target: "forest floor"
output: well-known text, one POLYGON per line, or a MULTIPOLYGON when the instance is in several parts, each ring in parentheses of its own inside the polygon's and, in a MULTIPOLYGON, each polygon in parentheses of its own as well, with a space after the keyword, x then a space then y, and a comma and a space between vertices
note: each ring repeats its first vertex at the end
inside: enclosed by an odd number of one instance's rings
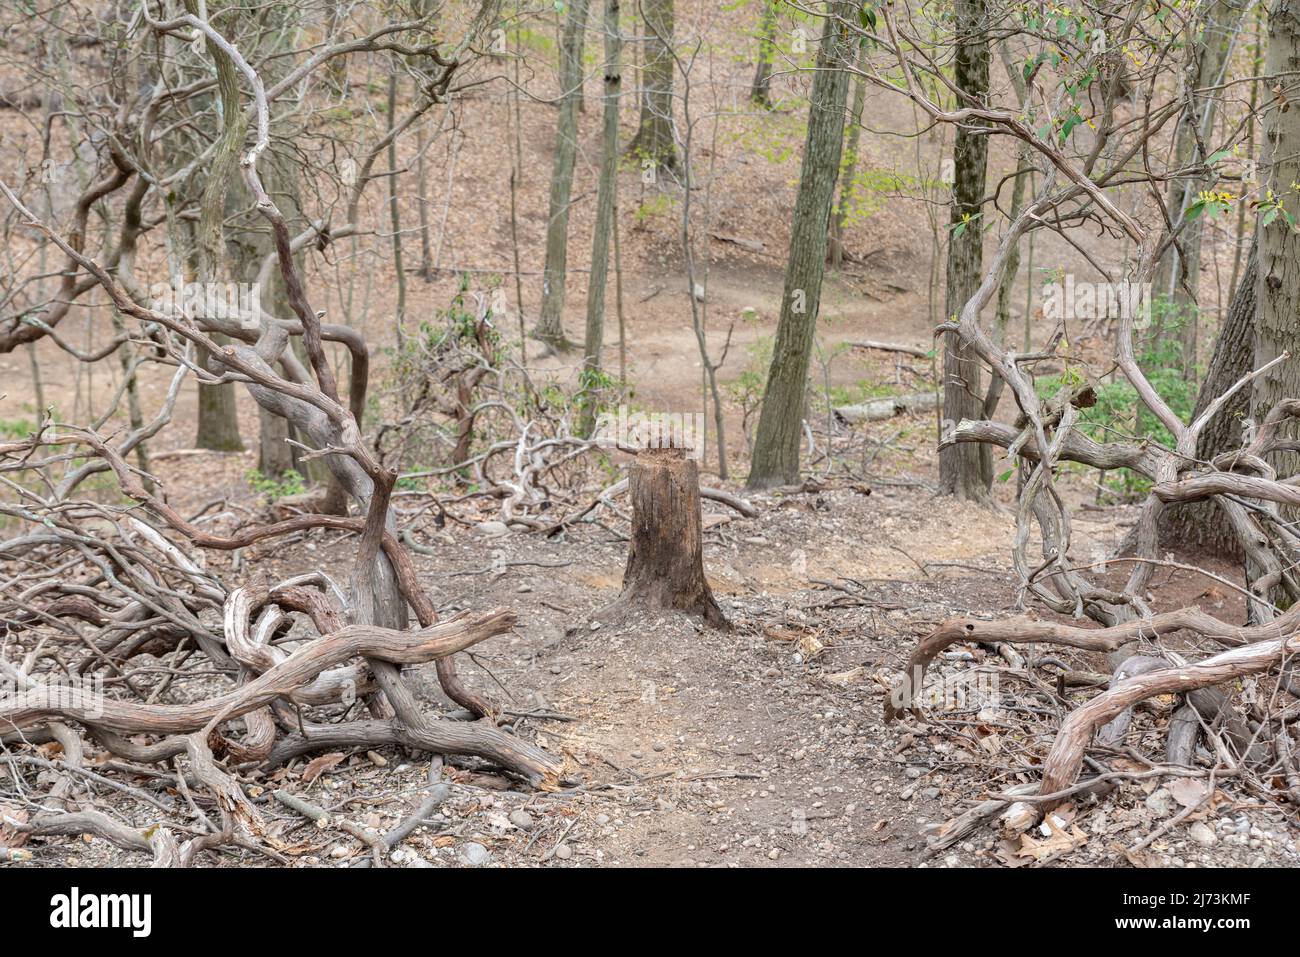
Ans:
MULTIPOLYGON (((1010 615, 1017 600, 1008 558, 1014 526, 1009 510, 937 501, 917 469, 870 483, 836 481, 752 497, 761 514, 752 520, 706 502, 705 569, 733 629, 720 632, 678 615, 642 615, 603 625, 598 613, 618 595, 626 549, 617 518, 575 526, 553 539, 452 522, 416 535, 433 553, 415 558, 425 584, 443 612, 508 605, 520 616, 514 633, 484 644, 461 667, 462 676, 518 714, 515 731, 565 759, 567 780, 557 793, 532 791, 473 761, 442 762, 396 750, 334 754, 246 778, 287 860, 298 866, 350 866, 368 859, 365 847, 342 831, 318 829, 267 798, 272 787, 288 788, 340 817, 385 832, 420 803, 433 778, 450 786, 441 810, 402 844, 391 860, 402 866, 506 865, 805 866, 833 864, 894 866, 1059 865, 1243 866, 1300 864, 1300 832, 1275 809, 1228 781, 1195 813, 1140 850, 1128 850, 1201 796, 1178 784, 1128 783, 1101 800, 1066 807, 1062 832, 1005 841, 992 826, 934 856, 925 840, 956 815, 1001 789, 1033 779, 1059 722, 1049 689, 1035 690, 987 648, 957 644, 932 667, 929 684, 955 689, 918 718, 886 725, 882 703, 917 640, 948 615, 1010 615)), ((291 544, 244 550, 240 566, 275 576, 317 566, 345 579, 354 544, 332 533, 315 532, 291 544)), ((167 459, 158 469, 183 502, 240 491, 251 454, 167 459), (198 472, 207 477, 201 488, 182 480, 198 472)), ((1240 612, 1231 594, 1177 571, 1160 577, 1156 605, 1160 611, 1193 601, 1228 617, 1240 612)), ((1127 752, 1099 755, 1114 767, 1135 769, 1141 752, 1156 756, 1172 702, 1158 700, 1138 715, 1127 752)), ((1131 514, 1121 507, 1079 513, 1075 545, 1081 554, 1117 543, 1131 514)), ((145 863, 98 840, 40 843, 43 863, 145 863)), ((407 670, 428 708, 450 710, 430 666, 407 670)), ((1104 660, 1052 651, 1078 671, 1106 671, 1104 660)), ((128 803, 105 791, 101 800, 130 817, 128 803)), ((1203 565, 1228 577, 1235 570, 1200 557, 1203 565)), ((1077 705, 1090 691, 1072 688, 1066 695, 1077 705)))

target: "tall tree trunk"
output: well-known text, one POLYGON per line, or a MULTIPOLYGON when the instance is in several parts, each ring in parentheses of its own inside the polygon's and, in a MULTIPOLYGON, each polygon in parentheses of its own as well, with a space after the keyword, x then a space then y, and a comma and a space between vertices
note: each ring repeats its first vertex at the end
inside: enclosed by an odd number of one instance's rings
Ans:
POLYGON ((758 427, 748 486, 756 489, 797 482, 799 472, 799 455, 810 353, 818 316, 830 214, 840 162, 848 84, 847 66, 850 47, 846 24, 854 4, 838 0, 829 5, 812 85, 807 134, 794 212, 790 247, 777 334, 758 427))
POLYGON ((577 106, 582 74, 583 35, 588 11, 588 0, 572 0, 566 17, 561 45, 562 65, 560 76, 562 96, 557 127, 556 147, 550 189, 542 301, 539 320, 533 331, 533 336, 560 351, 571 347, 565 336, 562 323, 566 286, 568 225, 577 136, 577 106))
POLYGON ((638 130, 627 149, 644 163, 652 163, 657 170, 675 171, 679 168, 673 131, 673 82, 675 62, 671 47, 674 36, 674 0, 641 0, 648 38, 642 81, 641 109, 638 130))
MULTIPOLYGON (((1289 350, 1292 357, 1254 380, 1251 399, 1252 417, 1257 424, 1280 399, 1300 396, 1300 265, 1300 218, 1295 218, 1295 183, 1300 182, 1300 41, 1300 0, 1277 0, 1270 11, 1268 50, 1265 65, 1264 89, 1273 92, 1262 110, 1263 141, 1259 174, 1265 193, 1286 204, 1288 212, 1265 208, 1257 228, 1258 258, 1257 296, 1258 302, 1254 357, 1255 369, 1289 350)), ((1291 451, 1275 453, 1270 460, 1280 478, 1300 473, 1300 454, 1291 451)))
MULTIPOLYGON (((1257 241, 1252 241, 1243 277, 1216 338, 1214 351, 1191 417, 1192 422, 1201 415, 1212 401, 1246 376, 1253 368, 1256 325, 1258 258, 1257 241)), ((1241 557, 1240 540, 1212 501, 1184 504, 1165 511, 1161 531, 1161 544, 1199 546, 1225 556, 1241 557)), ((1248 426, 1244 420, 1249 415, 1250 393, 1245 388, 1236 393, 1200 434, 1195 454, 1198 460, 1207 461, 1224 452, 1239 448, 1246 444, 1248 426)))
MULTIPOLYGON (((393 256, 397 291, 396 316, 396 336, 399 346, 403 343, 407 292, 404 264, 399 202, 396 136, 389 143, 387 149, 389 201, 393 256)), ((387 124, 390 129, 396 124, 397 102, 397 66, 395 62, 390 69, 387 92, 387 124)))
MULTIPOLYGON (((195 251, 197 262, 196 281, 200 283, 216 283, 224 251, 223 228, 230 182, 236 170, 246 126, 240 107, 240 94, 235 64, 222 49, 208 39, 205 47, 217 66, 218 99, 221 127, 200 200, 199 218, 195 251)), ((226 383, 219 385, 199 385, 198 424, 195 445, 200 448, 224 451, 244 449, 237 418, 235 383, 226 383)), ((186 0, 185 8, 197 16, 199 9, 195 0, 186 0)), ((213 335, 214 342, 221 343, 228 341, 225 337, 213 335)))
MULTIPOLYGON (((954 138, 954 181, 946 280, 945 319, 958 315, 980 285, 982 268, 983 220, 981 214, 986 182, 988 136, 960 125, 954 138)), ((989 82, 989 52, 985 0, 956 0, 956 48, 954 80, 964 106, 982 104, 987 94, 989 82)), ((945 334, 943 418, 947 424, 984 417, 984 397, 981 391, 981 365, 975 353, 964 346, 954 332, 945 334)), ((940 492, 975 501, 988 501, 992 478, 992 456, 987 444, 954 443, 939 451, 940 492)))
POLYGON ((764 107, 771 107, 770 93, 772 72, 775 55, 775 35, 777 23, 777 0, 763 0, 763 9, 759 27, 759 41, 755 76, 751 87, 750 96, 751 101, 764 107))
MULTIPOLYGON (((605 305, 610 246, 617 187, 619 112, 621 89, 621 65, 620 0, 605 0, 604 22, 605 36, 604 101, 601 167, 597 196, 597 213, 593 239, 584 346, 584 384, 589 386, 601 368, 601 351, 603 346, 605 305)), ((583 401, 581 435, 591 435, 596 413, 592 396, 588 392, 583 401)))
MULTIPOLYGON (((830 265, 837 270, 842 267, 844 255, 843 234, 853 201, 861 130, 861 120, 865 101, 866 81, 864 74, 853 77, 853 94, 845 154, 843 161, 844 170, 839 182, 839 198, 832 221, 830 239, 830 265)), ((864 47, 858 56, 865 59, 866 51, 864 47)))
MULTIPOLYGON (((1197 302, 1204 218, 1198 217, 1188 222, 1182 231, 1177 247, 1167 251, 1161 262, 1153 285, 1156 292, 1167 295, 1179 309, 1183 323, 1180 332, 1185 377, 1191 378, 1195 374, 1198 326, 1197 302)), ((1184 78, 1188 90, 1216 87, 1220 82, 1247 4, 1241 0, 1217 0, 1208 7, 1204 18, 1196 17, 1188 23, 1194 52, 1190 74, 1184 78)), ((1175 136, 1175 163, 1179 166, 1205 162, 1201 147, 1210 143, 1219 96, 1212 93, 1202 98, 1189 96, 1189 104, 1180 117, 1175 136)), ((1170 180, 1167 201, 1171 217, 1177 223, 1207 183, 1201 176, 1189 176, 1170 180)))

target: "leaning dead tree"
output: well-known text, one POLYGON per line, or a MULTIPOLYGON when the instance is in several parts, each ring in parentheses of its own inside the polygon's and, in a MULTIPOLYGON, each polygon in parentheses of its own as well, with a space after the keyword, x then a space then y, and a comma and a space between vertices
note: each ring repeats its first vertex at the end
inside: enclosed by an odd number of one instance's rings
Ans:
MULTIPOLYGON (((7 743, 58 741, 68 773, 91 774, 85 759, 92 745, 133 767, 156 766, 185 793, 200 788, 219 813, 198 816, 206 824, 180 845, 174 821, 142 834, 79 805, 65 787, 18 828, 30 834, 95 832, 126 847, 152 850, 158 863, 188 863, 201 851, 227 844, 275 852, 263 819, 231 772, 237 768, 268 768, 320 750, 398 745, 426 752, 483 758, 538 787, 554 787, 563 768, 559 758, 496 726, 497 706, 459 680, 452 656, 514 627, 515 615, 505 607, 440 619, 398 534, 391 499, 398 471, 381 463, 360 433, 358 381, 345 402, 323 344, 327 334, 294 254, 327 239, 323 222, 293 236, 258 167, 271 145, 271 104, 321 63, 358 48, 392 49, 431 65, 415 115, 444 98, 463 54, 493 11, 490 3, 482 8, 458 50, 444 58, 424 23, 404 24, 367 39, 320 48, 270 89, 236 43, 194 13, 156 20, 146 3, 131 26, 166 51, 202 39, 215 56, 225 95, 238 92, 242 106, 224 111, 228 123, 247 115, 252 138, 240 148, 237 165, 245 194, 271 236, 273 251, 261 268, 279 273, 292 317, 248 309, 215 317, 183 300, 162 304, 146 294, 131 268, 143 208, 159 198, 152 164, 111 137, 100 145, 110 173, 95 192, 79 201, 71 233, 35 214, 11 185, 0 181, 0 191, 26 228, 66 259, 63 284, 76 296, 98 287, 134 330, 118 337, 147 343, 156 361, 176 368, 171 388, 159 414, 123 436, 107 430, 107 416, 92 426, 43 419, 27 438, 0 445, 0 480, 14 497, 0 517, 25 529, 1 544, 0 667, 13 692, 0 698, 0 739, 7 743), (300 514, 280 521, 219 528, 212 516, 186 516, 173 507, 159 478, 128 462, 127 455, 169 418, 180 384, 190 376, 208 384, 238 383, 264 410, 291 423, 307 458, 323 460, 358 514, 300 514), (203 553, 280 543, 318 528, 353 536, 357 542, 346 582, 316 567, 277 582, 258 579, 234 589, 206 569, 203 553), (86 252, 86 216, 95 202, 129 182, 139 183, 128 201, 133 233, 106 263, 86 252), (401 669, 433 662, 443 689, 466 719, 434 717, 422 708, 401 669), (91 493, 84 479, 101 471, 110 474, 120 497, 91 493), (289 347, 293 336, 303 339, 305 365, 289 347), (419 38, 416 46, 388 38, 404 31, 419 38)), ((145 90, 142 110, 159 112, 186 94, 161 83, 145 90)), ((413 117, 395 123, 361 167, 359 186, 365 184, 373 158, 413 117)), ((366 345, 352 329, 334 335, 364 358, 366 345)), ((349 203, 350 228, 355 228, 359 185, 349 203)), ((49 316, 36 331, 55 336, 49 316)))
MULTIPOLYGON (((969 444, 1002 450, 1021 474, 1012 562, 1020 581, 1020 597, 1070 619, 1091 618, 1101 629, 1028 619, 947 621, 919 645, 886 704, 887 718, 920 712, 927 665, 953 643, 1057 645, 1110 654, 1113 672, 1108 689, 1066 714, 1042 765, 1041 784, 1020 799, 1033 801, 1039 813, 1088 785, 1077 781, 1092 742, 1117 745, 1130 727, 1135 705, 1160 694, 1180 696, 1166 747, 1167 767, 1190 765, 1198 738, 1212 743, 1215 768, 1283 782, 1281 794, 1300 804, 1295 721, 1300 715, 1290 664, 1300 650, 1300 584, 1294 572, 1300 536, 1280 508, 1300 503, 1300 476, 1276 473, 1277 454, 1295 449, 1288 432, 1300 409, 1296 399, 1277 401, 1242 446, 1204 461, 1197 458, 1198 440, 1238 393, 1292 361, 1283 351, 1224 387, 1187 422, 1172 410, 1138 362, 1135 345, 1142 313, 1132 308, 1119 310, 1109 363, 1135 391, 1139 403, 1172 437, 1172 441, 1095 441, 1080 428, 1106 364, 1066 351, 1080 331, 1067 316, 1040 352, 1020 355, 995 340, 981 322, 1023 235, 1048 228, 1068 238, 1068 228, 1086 223, 1127 247, 1125 283, 1140 288, 1191 220, 1184 209, 1161 220, 1126 212, 1119 191, 1136 188, 1160 211, 1167 181, 1191 173, 1215 180, 1224 170, 1210 166, 1157 170, 1151 161, 1152 140, 1187 107, 1178 91, 1163 93, 1154 71, 1163 51, 1188 24, 1159 24, 1140 3, 1122 4, 1095 33, 1087 11, 1067 12, 1052 28, 1052 42, 1070 55, 1055 73, 1048 70, 1037 26, 1022 21, 1018 48, 1032 110, 964 96, 940 68, 931 43, 905 7, 880 6, 853 28, 877 51, 862 66, 867 81, 908 100, 932 120, 1015 140, 1033 149, 1040 184, 1036 195, 1006 226, 991 264, 974 293, 936 333, 954 336, 963 352, 979 360, 993 378, 978 418, 947 423, 940 447, 969 444), (1250 624, 1234 625, 1192 608, 1156 615, 1148 599, 1153 573, 1169 563, 1160 549, 1160 518, 1173 504, 1213 500, 1253 568, 1245 592, 1250 624), (1070 509, 1058 483, 1064 463, 1130 471, 1150 482, 1125 556, 1085 565, 1073 559, 1070 509), (1041 393, 1034 369, 1048 359, 1072 371, 1051 395, 1041 393), (1238 700, 1233 685, 1254 675, 1264 682, 1254 704, 1238 700), (1115 562, 1129 571, 1122 585, 1103 585, 1096 566, 1115 562), (1015 402, 1015 423, 993 419, 1004 393, 1015 402), (1119 50, 1151 52, 1137 71, 1119 50), (1127 96, 1132 83, 1147 84, 1144 101, 1127 96), (1185 646, 1223 648, 1204 658, 1185 646)), ((1228 127, 1206 152, 1223 164, 1242 128, 1228 127)), ((1264 119, 1266 130, 1287 123, 1277 105, 1264 119)), ((1294 11, 1284 2, 1274 16, 1294 26, 1294 11)), ((1294 81, 1277 75, 1264 83, 1294 91, 1294 81)), ((1089 258, 1109 285, 1117 279, 1089 258)), ((1224 204, 1221 192, 1204 201, 1224 204)))

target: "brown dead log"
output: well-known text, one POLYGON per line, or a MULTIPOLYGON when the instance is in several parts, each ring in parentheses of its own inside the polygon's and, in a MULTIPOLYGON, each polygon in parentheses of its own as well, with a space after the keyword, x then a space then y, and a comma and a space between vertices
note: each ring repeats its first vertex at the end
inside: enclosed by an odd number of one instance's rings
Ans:
MULTIPOLYGON (((1166 668, 1133 677, 1093 699, 1069 715, 1064 722, 1043 765, 1043 779, 1040 793, 1049 794, 1066 789, 1074 782, 1082 764, 1084 752, 1097 728, 1137 702, 1156 695, 1183 693, 1263 672, 1282 663, 1285 656, 1300 652, 1300 638, 1296 637, 1293 622, 1284 637, 1262 640, 1226 651, 1194 664, 1166 668)), ((1262 634, 1264 629, 1276 636, 1281 619, 1258 629, 1244 629, 1262 634)))
POLYGON ((630 495, 633 505, 632 533, 621 596, 609 610, 598 617, 606 617, 635 606, 681 611, 702 617, 711 626, 726 629, 730 625, 713 597, 703 570, 701 506, 697 464, 680 448, 640 450, 630 473, 630 495))
POLYGON ((1109 652, 1140 638, 1155 638, 1185 629, 1230 646, 1241 645, 1300 627, 1300 605, 1294 607, 1267 626, 1244 627, 1227 624, 1193 607, 1156 615, 1148 619, 1136 619, 1106 628, 1085 628, 1023 618, 1000 621, 960 618, 946 619, 914 649, 906 671, 885 702, 885 719, 890 722, 904 711, 914 711, 928 663, 950 645, 963 641, 989 643, 999 642, 1060 644, 1089 651, 1109 652))

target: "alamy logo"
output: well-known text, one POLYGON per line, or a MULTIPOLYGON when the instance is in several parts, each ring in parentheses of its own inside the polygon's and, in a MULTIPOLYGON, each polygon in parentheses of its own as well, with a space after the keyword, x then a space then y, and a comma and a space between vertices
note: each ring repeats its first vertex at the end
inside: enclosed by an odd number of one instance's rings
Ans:
POLYGON ((59 894, 51 897, 50 927, 65 929, 90 928, 130 928, 136 938, 149 937, 151 932, 151 894, 82 894, 75 885, 68 894, 59 894))
POLYGON ((1151 284, 1123 281, 1116 283, 1076 281, 1072 274, 1066 274, 1064 282, 1050 281, 1043 286, 1043 313, 1045 318, 1054 320, 1091 319, 1133 319, 1140 327, 1150 320, 1151 305, 1151 284))
POLYGON ((183 282, 178 276, 170 283, 160 282, 150 286, 149 294, 153 310, 171 315, 181 313, 193 319, 210 320, 236 320, 242 328, 256 330, 261 325, 260 283, 183 282))
POLYGON ((688 457, 698 461, 704 454, 705 421, 703 412, 692 413, 630 412, 626 406, 619 405, 617 412, 602 412, 597 418, 594 439, 601 448, 646 449, 684 449, 688 457))

